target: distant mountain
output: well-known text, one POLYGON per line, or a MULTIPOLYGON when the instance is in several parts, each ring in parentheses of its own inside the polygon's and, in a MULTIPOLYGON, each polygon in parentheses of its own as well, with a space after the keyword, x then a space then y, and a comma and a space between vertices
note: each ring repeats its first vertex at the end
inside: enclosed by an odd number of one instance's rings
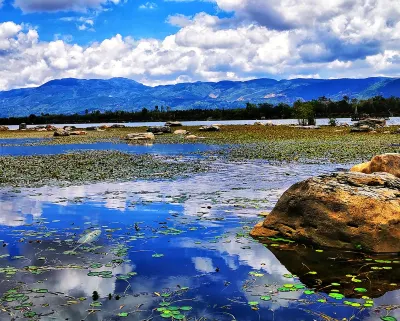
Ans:
POLYGON ((400 79, 394 78, 375 77, 363 79, 295 79, 289 80, 257 79, 243 82, 223 81, 215 83, 207 82, 186 83, 153 87, 146 86, 135 81, 123 78, 114 78, 106 80, 91 79, 87 80, 70 78, 50 81, 37 88, 26 88, 0 92, 0 117, 25 116, 30 114, 57 113, 70 114, 96 110, 104 111, 111 110, 139 111, 144 107, 151 109, 155 106, 169 106, 173 109, 214 108, 236 108, 245 107, 246 102, 259 103, 266 102, 275 104, 281 102, 292 104, 296 99, 309 100, 324 96, 333 100, 340 100, 345 95, 351 98, 365 99, 378 95, 386 97, 395 96, 400 96, 400 79))

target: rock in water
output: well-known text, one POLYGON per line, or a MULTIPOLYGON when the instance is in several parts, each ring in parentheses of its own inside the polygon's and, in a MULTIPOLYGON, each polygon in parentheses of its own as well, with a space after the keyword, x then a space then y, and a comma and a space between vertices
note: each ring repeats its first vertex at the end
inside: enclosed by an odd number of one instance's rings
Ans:
POLYGON ((389 153, 387 154, 379 155, 372 158, 370 162, 359 164, 355 166, 350 170, 353 172, 359 172, 367 174, 378 172, 386 172, 396 176, 396 177, 400 178, 400 154, 396 153, 389 153))
POLYGON ((27 128, 27 127, 26 123, 21 123, 19 126, 19 130, 26 130, 27 128))
POLYGON ((269 216, 252 230, 251 235, 255 237, 274 237, 281 236, 299 242, 316 244, 320 246, 347 249, 357 249, 369 252, 383 253, 400 252, 400 179, 388 173, 382 173, 366 174, 349 172, 351 173, 338 173, 311 178, 290 187, 282 196, 269 216))

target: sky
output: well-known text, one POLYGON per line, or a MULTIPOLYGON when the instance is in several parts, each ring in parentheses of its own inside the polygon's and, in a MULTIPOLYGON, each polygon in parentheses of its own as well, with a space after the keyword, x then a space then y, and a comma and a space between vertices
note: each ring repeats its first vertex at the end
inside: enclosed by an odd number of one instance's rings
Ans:
POLYGON ((151 86, 196 81, 245 80, 257 78, 289 79, 296 78, 362 78, 376 76, 400 77, 400 0, 155 0, 0 0, 0 90, 37 86, 53 79, 72 77, 84 79, 122 77, 129 78, 151 86))

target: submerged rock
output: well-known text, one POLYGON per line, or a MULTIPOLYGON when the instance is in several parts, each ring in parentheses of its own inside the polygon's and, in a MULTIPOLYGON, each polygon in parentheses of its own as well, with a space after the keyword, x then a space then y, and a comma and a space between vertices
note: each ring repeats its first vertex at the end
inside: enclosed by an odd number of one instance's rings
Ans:
POLYGON ((361 250, 380 253, 400 252, 400 179, 388 173, 380 173, 368 174, 349 172, 351 173, 337 173, 315 177, 296 184, 289 188, 282 196, 269 216, 252 230, 251 235, 255 237, 263 236, 268 237, 282 236, 298 242, 311 243, 326 247, 361 250))
POLYGON ((367 174, 378 172, 384 172, 389 173, 399 178, 400 178, 400 154, 396 153, 390 153, 381 155, 374 156, 371 161, 364 163, 356 165, 350 169, 351 172, 359 172, 367 174))

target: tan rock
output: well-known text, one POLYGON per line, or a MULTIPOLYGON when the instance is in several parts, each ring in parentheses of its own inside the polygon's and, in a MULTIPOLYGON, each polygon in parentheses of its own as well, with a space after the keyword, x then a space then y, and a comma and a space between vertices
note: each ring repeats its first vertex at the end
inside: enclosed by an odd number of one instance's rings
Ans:
POLYGON ((74 135, 78 136, 83 135, 87 135, 87 132, 85 131, 73 131, 69 133, 71 134, 69 135, 74 135))
POLYGON ((174 133, 176 135, 185 135, 189 134, 189 131, 185 130, 175 130, 174 133))
POLYGON ((320 246, 354 250, 358 249, 370 252, 384 253, 393 252, 400 252, 400 179, 388 173, 376 173, 372 174, 350 173, 339 173, 311 178, 305 181, 295 184, 284 193, 271 213, 266 219, 252 230, 251 235, 257 237, 274 237, 281 236, 299 242, 316 244, 320 246))
POLYGON ((198 137, 195 135, 189 135, 184 138, 188 139, 195 139, 198 137))
POLYGON ((155 136, 154 134, 150 132, 145 132, 147 133, 133 133, 127 134, 125 138, 126 140, 135 141, 150 141, 155 140, 155 136))
POLYGON ((370 162, 359 164, 351 168, 350 172, 359 172, 367 174, 378 172, 384 172, 389 173, 395 176, 400 178, 400 154, 396 153, 389 153, 386 154, 374 156, 370 162))

